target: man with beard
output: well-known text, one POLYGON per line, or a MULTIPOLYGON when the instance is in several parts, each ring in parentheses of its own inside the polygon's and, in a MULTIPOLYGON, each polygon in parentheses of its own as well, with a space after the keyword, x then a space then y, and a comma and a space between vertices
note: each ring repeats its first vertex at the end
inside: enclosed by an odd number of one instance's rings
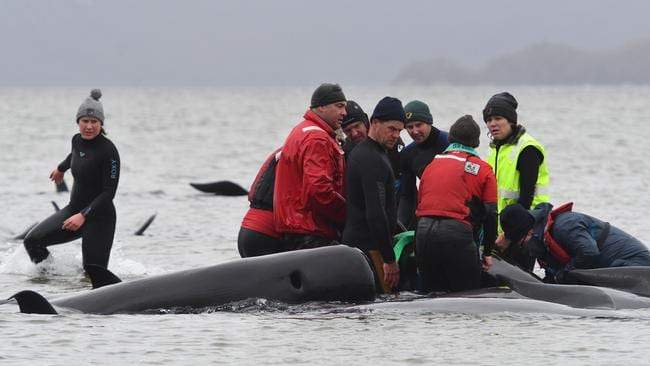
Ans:
POLYGON ((377 104, 370 121, 370 127, 367 138, 356 146, 349 158, 346 173, 347 203, 347 216, 343 239, 344 243, 361 249, 371 258, 378 279, 384 292, 391 292, 399 281, 399 267, 395 260, 392 244, 392 235, 396 225, 395 178, 386 151, 393 149, 399 138, 400 131, 404 128, 405 117, 401 102, 397 98, 385 97, 377 104))
POLYGON ((303 121, 293 128, 283 145, 277 165, 273 201, 274 218, 277 231, 281 232, 288 250, 311 248, 335 244, 340 238, 340 232, 345 221, 344 174, 344 154, 335 137, 335 131, 340 128, 341 122, 346 115, 346 99, 339 84, 324 83, 313 92, 310 109, 304 114, 303 121))
POLYGON ((424 170, 437 154, 442 153, 449 145, 447 132, 441 131, 433 126, 433 119, 428 106, 421 101, 415 100, 410 102, 404 107, 406 118, 405 128, 414 141, 401 151, 401 182, 399 198, 398 220, 408 228, 412 230, 415 226, 415 211, 417 203, 417 194, 416 179, 421 178, 424 170))

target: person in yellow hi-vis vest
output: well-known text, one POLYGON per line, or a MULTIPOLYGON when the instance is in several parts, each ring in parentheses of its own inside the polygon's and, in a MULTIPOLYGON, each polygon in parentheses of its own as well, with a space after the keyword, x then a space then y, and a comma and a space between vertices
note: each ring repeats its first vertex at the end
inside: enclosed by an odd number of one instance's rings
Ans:
MULTIPOLYGON (((549 177, 546 152, 542 144, 529 134, 523 126, 518 124, 516 111, 518 104, 517 100, 508 92, 503 92, 490 97, 483 111, 483 117, 492 138, 489 155, 487 161, 494 171, 497 180, 498 194, 497 210, 499 214, 507 205, 518 203, 527 209, 534 207, 541 202, 549 202, 550 198, 548 193, 549 177)), ((535 260, 523 246, 511 246, 501 255, 507 260, 520 266, 525 270, 532 271, 535 260)), ((498 234, 503 235, 500 225, 498 234)))

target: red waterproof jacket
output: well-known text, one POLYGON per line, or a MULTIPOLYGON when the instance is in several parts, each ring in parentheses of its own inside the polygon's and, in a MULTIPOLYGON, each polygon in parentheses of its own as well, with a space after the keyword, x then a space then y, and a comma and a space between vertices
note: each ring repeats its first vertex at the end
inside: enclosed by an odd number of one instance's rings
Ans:
POLYGON ((427 216, 448 217, 464 222, 471 226, 469 221, 470 209, 467 204, 474 196, 479 198, 484 203, 497 203, 497 190, 496 179, 490 166, 479 158, 466 152, 460 151, 452 151, 447 153, 436 155, 433 160, 425 169, 420 182, 416 215, 420 217, 427 216))
POLYGON ((274 214, 276 229, 280 232, 316 235, 330 239, 340 239, 340 229, 345 221, 344 162, 344 153, 335 139, 335 134, 332 128, 312 111, 308 110, 304 116, 304 120, 292 129, 283 146, 276 170, 276 177, 274 189, 274 214))

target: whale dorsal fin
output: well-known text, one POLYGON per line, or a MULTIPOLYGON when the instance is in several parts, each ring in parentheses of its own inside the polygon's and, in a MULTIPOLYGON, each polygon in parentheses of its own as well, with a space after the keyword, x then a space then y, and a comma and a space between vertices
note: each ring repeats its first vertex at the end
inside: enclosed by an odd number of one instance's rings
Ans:
POLYGON ((24 290, 13 295, 8 299, 15 299, 17 302, 22 313, 35 314, 57 314, 56 311, 46 298, 36 292, 29 290, 24 290))

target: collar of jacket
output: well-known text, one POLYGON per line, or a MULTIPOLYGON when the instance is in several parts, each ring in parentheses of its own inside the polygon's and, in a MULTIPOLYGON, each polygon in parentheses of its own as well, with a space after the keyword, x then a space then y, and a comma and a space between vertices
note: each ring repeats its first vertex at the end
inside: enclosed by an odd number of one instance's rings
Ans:
POLYGON ((479 156, 475 149, 465 145, 458 143, 450 143, 446 150, 445 149, 444 153, 455 151, 459 151, 467 153, 473 155, 477 157, 479 156))
POLYGON ((417 145, 418 147, 425 148, 432 146, 435 146, 438 141, 439 133, 440 135, 440 130, 433 126, 432 126, 428 137, 422 143, 417 145))
POLYGON ((314 123, 328 133, 331 137, 335 138, 336 137, 336 133, 335 132, 330 125, 321 118, 314 112, 310 109, 304 114, 303 119, 304 117, 304 119, 314 123))

